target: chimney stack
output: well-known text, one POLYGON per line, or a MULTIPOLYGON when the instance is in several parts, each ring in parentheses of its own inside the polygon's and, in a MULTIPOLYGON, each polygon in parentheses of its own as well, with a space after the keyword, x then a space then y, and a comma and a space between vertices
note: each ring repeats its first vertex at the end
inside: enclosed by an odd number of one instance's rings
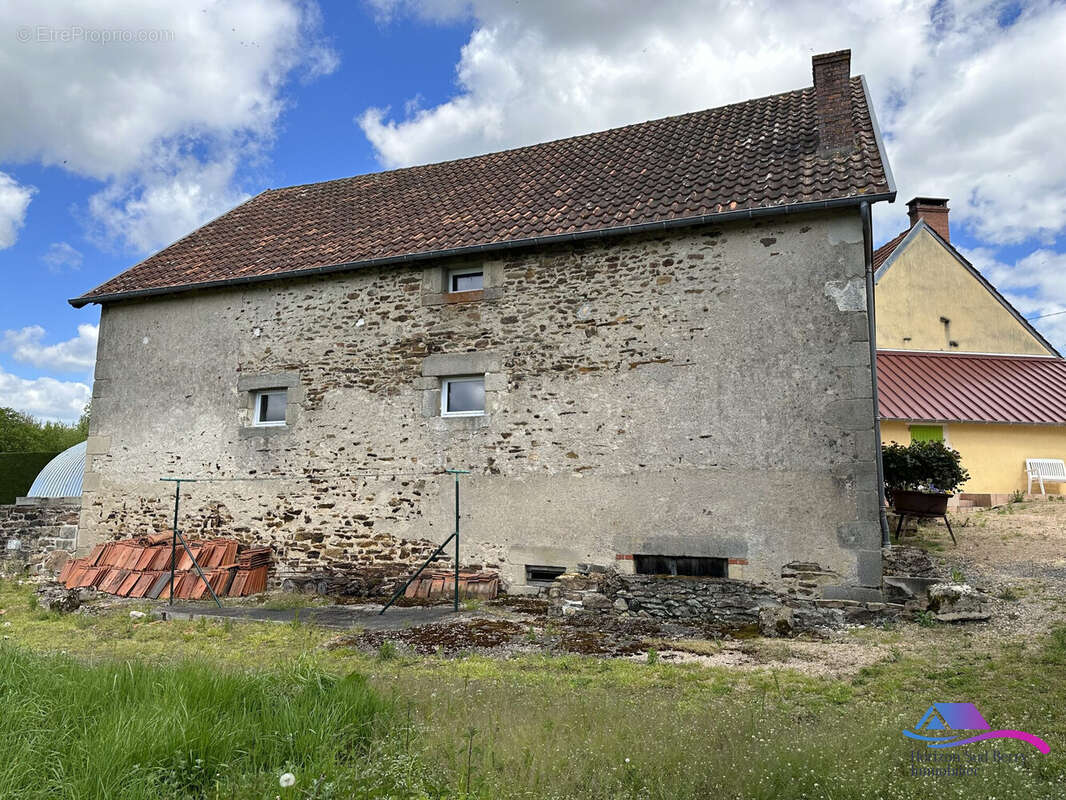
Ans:
POLYGON ((949 214, 948 199, 944 198, 916 197, 907 203, 911 229, 917 224, 919 220, 923 220, 946 241, 950 243, 950 234, 948 218, 949 214))
POLYGON ((855 135, 852 116, 850 76, 850 49, 817 55, 812 58, 813 79, 819 127, 819 147, 822 152, 845 151, 853 148, 855 135))

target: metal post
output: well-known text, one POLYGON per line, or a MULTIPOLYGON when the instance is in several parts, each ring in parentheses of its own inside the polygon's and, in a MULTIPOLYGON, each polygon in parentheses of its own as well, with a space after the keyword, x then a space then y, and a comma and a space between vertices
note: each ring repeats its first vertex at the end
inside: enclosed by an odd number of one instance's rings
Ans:
POLYGON ((454 533, 455 541, 454 564, 454 590, 453 609, 455 613, 459 611, 460 582, 459 575, 460 551, 460 496, 459 475, 471 473, 466 470, 445 470, 454 476, 454 485, 455 493, 454 510, 455 524, 454 533))
POLYGON ((455 544, 454 567, 454 599, 453 610, 458 613, 459 607, 460 586, 459 579, 460 539, 459 535, 460 525, 460 515, 459 511, 460 505, 460 496, 459 477, 456 473, 454 482, 455 492, 455 544))
POLYGON ((179 533, 178 524, 180 493, 181 482, 196 482, 196 479, 184 478, 161 478, 160 481, 175 482, 175 506, 172 533, 172 542, 170 580, 170 594, 167 605, 173 606, 176 563, 176 549, 179 538, 180 538, 183 549, 189 556, 198 575, 205 585, 217 607, 221 608, 222 604, 203 572, 197 560, 191 551, 184 537, 179 533))
POLYGON ((379 611, 379 615, 385 612, 429 565, 434 560, 442 553, 451 541, 455 538, 454 567, 454 594, 453 607, 455 611, 459 611, 459 516, 459 475, 471 473, 466 470, 445 470, 445 472, 454 475, 455 495, 455 529, 450 535, 411 576, 403 585, 396 589, 392 596, 379 611))
POLYGON ((176 560, 176 551, 180 496, 181 479, 175 479, 175 497, 174 516, 172 528, 172 544, 171 557, 170 580, 170 588, 168 600, 168 605, 173 606, 174 597, 176 560))

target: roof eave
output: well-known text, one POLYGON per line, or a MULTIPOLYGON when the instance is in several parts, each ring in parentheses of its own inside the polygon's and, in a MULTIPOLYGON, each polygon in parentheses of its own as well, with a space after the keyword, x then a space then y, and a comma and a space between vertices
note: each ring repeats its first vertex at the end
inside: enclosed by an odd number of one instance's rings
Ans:
POLYGON ((861 83, 877 149, 884 171, 889 192, 892 196, 889 202, 894 202, 896 193, 896 185, 888 158, 879 124, 875 112, 871 96, 865 75, 859 75, 859 79, 861 83))
MULTIPOLYGON (((752 208, 632 225, 467 246, 341 263, 263 275, 258 275, 98 295, 85 295, 67 300, 76 309, 92 303, 101 304, 123 300, 173 294, 197 290, 252 284, 398 264, 419 262, 468 255, 602 238, 607 238, 740 220, 805 213, 883 201, 893 202, 897 193, 890 179, 890 191, 874 194, 863 194, 825 200, 752 208)), ((888 162, 883 162, 888 176, 888 162)))

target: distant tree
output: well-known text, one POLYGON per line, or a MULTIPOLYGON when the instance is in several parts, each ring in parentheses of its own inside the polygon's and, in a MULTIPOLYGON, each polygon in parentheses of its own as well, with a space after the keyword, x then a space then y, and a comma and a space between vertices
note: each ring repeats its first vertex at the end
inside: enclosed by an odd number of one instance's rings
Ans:
POLYGON ((88 438, 89 423, 91 412, 91 399, 85 406, 81 415, 75 426, 80 438, 79 441, 88 438))
POLYGON ((42 422, 29 415, 11 408, 0 407, 0 452, 59 452, 87 439, 88 404, 80 420, 72 426, 57 422, 42 422))

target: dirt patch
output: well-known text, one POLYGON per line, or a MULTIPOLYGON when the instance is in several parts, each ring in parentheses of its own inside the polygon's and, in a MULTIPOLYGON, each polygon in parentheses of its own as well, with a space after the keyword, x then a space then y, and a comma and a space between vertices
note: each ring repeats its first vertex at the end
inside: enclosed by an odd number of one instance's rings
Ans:
POLYGON ((449 655, 475 649, 493 649, 513 642, 529 630, 517 622, 506 620, 480 619, 433 624, 388 631, 367 631, 360 634, 336 637, 325 645, 330 649, 347 646, 376 650, 387 640, 420 654, 433 654, 439 651, 449 655))
POLYGON ((486 605, 504 608, 520 613, 539 615, 546 615, 550 604, 546 598, 524 595, 502 595, 486 605))
MULTIPOLYGON (((888 658, 892 652, 883 645, 842 641, 836 642, 762 639, 741 642, 737 641, 710 642, 705 640, 668 642, 657 642, 656 658, 673 663, 692 663, 704 666, 733 668, 746 671, 788 669, 813 677, 844 677, 856 674, 863 668, 888 658)), ((648 653, 642 653, 636 660, 647 661, 648 653)))
MULTIPOLYGON (((904 537, 904 543, 913 543, 928 549, 937 564, 938 573, 950 576, 953 581, 969 583, 988 595, 992 618, 988 623, 966 626, 974 643, 998 642, 1005 639, 1028 638, 1046 633, 1053 626, 1066 623, 1066 563, 1066 502, 1050 501, 1027 501, 990 509, 960 511, 950 516, 959 545, 953 546, 942 523, 937 522, 919 525, 916 533, 904 537)), ((907 638, 918 643, 938 634, 938 628, 929 632, 914 627, 907 638)))

